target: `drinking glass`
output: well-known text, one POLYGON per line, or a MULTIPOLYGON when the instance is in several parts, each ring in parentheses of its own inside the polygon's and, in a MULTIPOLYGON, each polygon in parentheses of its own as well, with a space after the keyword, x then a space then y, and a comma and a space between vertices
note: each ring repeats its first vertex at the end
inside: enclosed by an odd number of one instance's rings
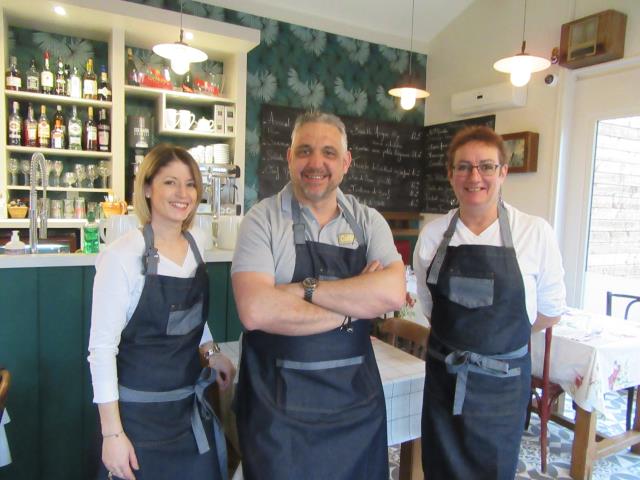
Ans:
POLYGON ((24 185, 29 187, 30 183, 30 161, 28 160, 21 160, 20 163, 20 169, 24 176, 24 185))
POLYGON ((59 160, 57 160, 53 162, 53 169, 55 174, 54 181, 54 185, 53 186, 59 187, 60 185, 60 177, 63 171, 63 162, 59 160))
POLYGON ((64 185, 66 185, 67 188, 71 188, 76 181, 77 179, 76 174, 73 172, 65 172, 62 178, 62 181, 64 185))
POLYGON ((110 163, 107 161, 100 161, 98 165, 98 174, 100 175, 102 182, 102 188, 108 188, 108 184, 107 180, 110 175, 110 163))
POLYGON ((75 175, 76 173, 77 184, 77 188, 82 188, 83 186, 83 182, 87 176, 86 168, 84 164, 75 164, 74 169, 75 175))
POLYGON ((51 182, 51 172, 53 169, 53 161, 51 160, 46 160, 45 165, 46 178, 48 179, 48 185, 46 186, 50 186, 51 182))
POLYGON ((18 173, 20 170, 20 168, 18 160, 14 158, 10 158, 8 164, 8 170, 11 175, 11 184, 13 185, 17 185, 18 183, 18 173))
POLYGON ((95 180, 98 176, 98 172, 97 167, 95 164, 90 164, 86 166, 87 178, 89 179, 91 188, 95 188, 95 180))

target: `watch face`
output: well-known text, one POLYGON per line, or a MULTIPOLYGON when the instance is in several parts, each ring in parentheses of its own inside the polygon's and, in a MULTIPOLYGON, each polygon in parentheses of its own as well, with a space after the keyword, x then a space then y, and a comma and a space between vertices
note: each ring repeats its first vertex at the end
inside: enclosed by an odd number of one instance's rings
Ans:
POLYGON ((316 278, 308 277, 304 279, 302 283, 304 288, 314 288, 317 286, 318 282, 318 280, 316 278))

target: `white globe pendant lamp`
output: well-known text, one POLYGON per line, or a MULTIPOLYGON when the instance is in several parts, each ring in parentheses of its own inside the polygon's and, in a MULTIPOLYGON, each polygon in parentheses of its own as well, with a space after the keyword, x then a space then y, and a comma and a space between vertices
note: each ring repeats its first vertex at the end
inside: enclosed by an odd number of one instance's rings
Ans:
POLYGON ((402 77, 398 85, 388 90, 388 93, 393 96, 400 98, 400 105, 405 110, 411 110, 415 105, 417 98, 426 98, 431 94, 422 87, 417 76, 412 74, 412 56, 413 50, 412 46, 413 40, 414 10, 415 4, 415 0, 412 0, 411 29, 409 60, 409 69, 408 73, 402 77))
POLYGON ((528 54, 525 52, 526 46, 525 36, 526 28, 526 0, 525 1, 523 27, 523 35, 521 48, 521 52, 513 56, 501 59, 497 61, 493 64, 493 68, 498 71, 504 73, 509 73, 511 84, 519 88, 525 85, 529 82, 532 73, 542 71, 548 68, 552 64, 548 59, 528 54))
POLYGON ((185 43, 183 39, 184 35, 182 24, 182 0, 180 3, 180 36, 178 42, 157 44, 153 48, 153 52, 162 57, 170 60, 171 69, 178 75, 183 75, 189 70, 190 64, 205 61, 208 57, 206 53, 185 43))

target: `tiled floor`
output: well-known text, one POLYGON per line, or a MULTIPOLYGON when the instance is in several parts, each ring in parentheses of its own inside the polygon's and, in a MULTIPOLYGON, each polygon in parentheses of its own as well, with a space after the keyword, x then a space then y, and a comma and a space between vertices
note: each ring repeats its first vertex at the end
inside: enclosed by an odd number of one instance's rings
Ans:
MULTIPOLYGON (((573 432, 552 422, 549 423, 549 438, 550 452, 548 458, 548 469, 546 474, 542 474, 539 469, 539 424, 538 417, 534 414, 531 419, 529 430, 525 432, 522 442, 518 470, 515 480, 541 479, 553 479, 570 480, 569 473, 573 432)), ((597 461, 594 467, 593 480, 640 480, 640 455, 633 454, 627 450, 597 461)), ((607 407, 614 413, 615 418, 598 417, 598 430, 606 434, 620 433, 623 429, 626 409, 626 391, 623 395, 613 394, 607 394, 607 407)), ((393 447, 389 449, 390 473, 390 479, 398 480, 399 447, 393 447)), ((570 415, 570 401, 567 401, 567 415, 570 415)))

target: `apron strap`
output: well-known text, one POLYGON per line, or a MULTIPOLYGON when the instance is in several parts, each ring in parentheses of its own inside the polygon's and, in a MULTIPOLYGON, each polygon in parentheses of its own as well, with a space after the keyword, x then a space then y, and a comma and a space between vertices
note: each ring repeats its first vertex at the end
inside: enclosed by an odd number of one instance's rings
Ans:
POLYGON ((444 362, 448 373, 456 375, 456 382, 452 415, 461 415, 466 393, 466 386, 469 371, 490 376, 503 378, 520 376, 521 372, 521 367, 509 368, 509 363, 503 360, 517 359, 525 356, 528 352, 528 345, 524 345, 516 350, 502 354, 494 355, 482 355, 474 352, 457 350, 452 351, 446 355, 432 349, 428 349, 428 355, 435 359, 444 362))
POLYGON ((213 430, 216 447, 216 453, 223 480, 228 479, 227 464, 226 442, 221 424, 214 411, 204 395, 205 389, 216 382, 216 369, 204 368, 194 386, 185 387, 169 391, 159 392, 135 390, 119 384, 119 400, 123 402, 144 403, 171 402, 181 400, 194 394, 193 407, 191 413, 191 426, 200 454, 208 452, 210 448, 202 420, 202 416, 207 420, 213 420, 213 430))
POLYGON ((195 258, 196 262, 198 265, 204 263, 196 242, 191 233, 187 231, 184 231, 183 234, 184 236, 187 240, 190 246, 195 258))
MULTIPOLYGON (((439 274, 445 258, 447 248, 455 231, 459 214, 459 208, 454 214, 444 234, 441 242, 438 247, 436 254, 433 259, 427 280, 427 283, 434 285, 437 284, 439 274)), ((514 249, 511 230, 509 223, 509 216, 502 200, 498 204, 498 217, 501 239, 505 248, 514 249)))
POLYGON ((154 247, 154 234, 150 223, 146 223, 144 226, 142 231, 145 243, 145 247, 142 259, 143 266, 142 275, 157 275, 159 260, 158 250, 154 247))
MULTIPOLYGON (((293 225, 294 239, 295 244, 305 244, 306 240, 305 233, 306 225, 302 217, 300 205, 293 194, 291 197, 291 205, 293 225)), ((354 235, 359 245, 366 245, 365 241, 364 232, 362 228, 357 222, 353 215, 339 198, 337 201, 343 215, 354 235)))

